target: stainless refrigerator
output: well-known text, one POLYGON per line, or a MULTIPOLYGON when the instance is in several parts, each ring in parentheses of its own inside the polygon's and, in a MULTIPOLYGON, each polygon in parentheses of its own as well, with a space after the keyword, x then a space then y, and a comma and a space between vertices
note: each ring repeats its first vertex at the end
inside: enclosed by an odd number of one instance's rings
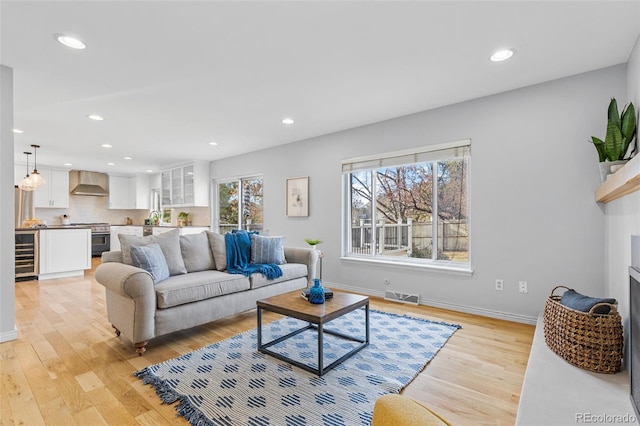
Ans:
POLYGON ((34 196, 33 191, 25 191, 21 190, 18 186, 15 186, 15 228, 19 228, 23 227, 24 220, 29 219, 35 217, 34 196))

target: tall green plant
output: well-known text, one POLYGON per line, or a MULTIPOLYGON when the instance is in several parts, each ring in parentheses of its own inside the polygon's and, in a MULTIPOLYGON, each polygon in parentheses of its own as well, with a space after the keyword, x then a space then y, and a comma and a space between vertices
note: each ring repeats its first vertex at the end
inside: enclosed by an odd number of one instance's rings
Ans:
POLYGON ((607 161, 616 161, 625 159, 629 146, 636 136, 636 113, 632 102, 622 110, 622 114, 619 114, 616 99, 612 97, 608 109, 608 115, 606 135, 604 141, 596 137, 592 136, 592 141, 598 153, 600 162, 607 161))

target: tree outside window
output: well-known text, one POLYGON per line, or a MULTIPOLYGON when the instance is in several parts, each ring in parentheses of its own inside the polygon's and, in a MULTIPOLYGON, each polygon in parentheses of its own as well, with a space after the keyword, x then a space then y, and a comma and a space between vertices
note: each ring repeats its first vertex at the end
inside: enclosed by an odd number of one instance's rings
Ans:
POLYGON ((395 259, 407 258, 416 261, 425 261, 469 264, 468 205, 467 201, 468 173, 468 156, 455 156, 432 161, 352 171, 346 174, 349 185, 349 226, 346 251, 348 255, 395 259))
POLYGON ((217 183, 218 193, 218 229, 220 233, 225 233, 235 229, 242 229, 254 231, 262 231, 263 227, 263 187, 262 178, 256 177, 251 177, 230 181, 223 181, 217 183))

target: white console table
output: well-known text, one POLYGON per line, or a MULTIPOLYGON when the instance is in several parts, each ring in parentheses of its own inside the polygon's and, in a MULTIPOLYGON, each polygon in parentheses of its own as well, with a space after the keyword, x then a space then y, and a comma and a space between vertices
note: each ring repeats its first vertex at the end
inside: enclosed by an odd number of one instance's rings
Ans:
POLYGON ((618 424, 637 425, 638 421, 630 401, 630 390, 628 370, 615 374, 603 374, 590 372, 571 365, 550 350, 544 340, 542 313, 538 319, 530 355, 523 383, 516 421, 517 426, 558 426, 582 424, 618 424), (595 421, 597 416, 610 416, 609 420, 615 419, 615 416, 627 416, 619 419, 635 419, 635 422, 626 420, 618 422, 606 421, 595 421))

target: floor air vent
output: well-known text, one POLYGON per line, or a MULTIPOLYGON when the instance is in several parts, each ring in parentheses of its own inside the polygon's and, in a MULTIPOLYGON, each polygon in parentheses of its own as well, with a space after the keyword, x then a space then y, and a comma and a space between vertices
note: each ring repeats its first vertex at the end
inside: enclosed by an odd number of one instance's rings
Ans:
POLYGON ((385 294, 384 299, 398 302, 411 304, 418 305, 419 299, 419 294, 410 294, 398 292, 390 291, 386 291, 385 294))

